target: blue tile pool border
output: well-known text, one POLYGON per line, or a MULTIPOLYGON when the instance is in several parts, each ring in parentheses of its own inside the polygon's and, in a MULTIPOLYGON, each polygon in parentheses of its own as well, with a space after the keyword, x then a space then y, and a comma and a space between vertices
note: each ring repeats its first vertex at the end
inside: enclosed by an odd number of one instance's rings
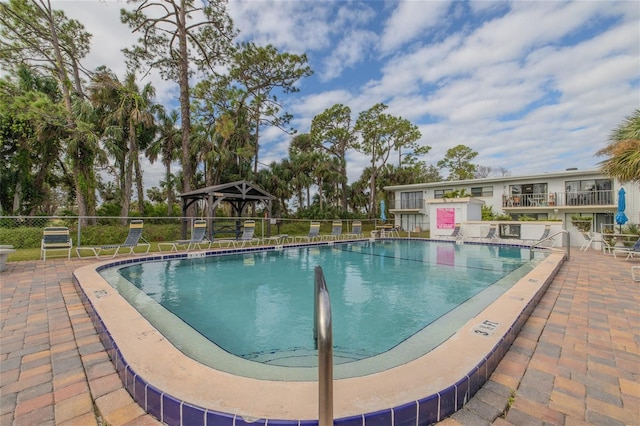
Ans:
MULTIPOLYGON (((415 401, 410 401, 399 406, 358 415, 334 419, 334 424, 342 426, 384 426, 407 425, 427 425, 443 420, 462 408, 475 394, 489 378, 517 336, 557 273, 561 261, 526 305, 513 323, 487 355, 464 376, 454 383, 438 392, 415 401)), ((318 425, 318 421, 314 419, 289 420, 285 419, 252 419, 246 422, 241 415, 221 412, 196 405, 176 398, 149 383, 129 365, 78 280, 74 271, 73 283, 104 347, 110 358, 126 390, 143 410, 168 425, 173 426, 189 425, 252 426, 310 426, 318 425)), ((263 246, 236 249, 208 250, 202 252, 162 254, 116 260, 96 267, 96 272, 113 267, 152 261, 196 258, 252 252, 281 250, 284 246, 263 246)), ((286 244, 286 249, 294 248, 371 240, 367 239, 331 241, 310 243, 286 244)), ((456 242, 422 238, 413 239, 435 242, 456 242)), ((504 247, 524 247, 517 244, 497 244, 504 247)), ((397 238, 384 238, 390 240, 397 238)))

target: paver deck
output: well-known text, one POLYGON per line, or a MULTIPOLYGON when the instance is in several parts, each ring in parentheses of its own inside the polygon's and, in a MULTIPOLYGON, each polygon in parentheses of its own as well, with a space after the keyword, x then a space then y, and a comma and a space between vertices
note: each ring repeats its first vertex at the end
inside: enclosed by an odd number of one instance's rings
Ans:
MULTIPOLYGON (((574 250, 570 261, 566 262, 490 379, 463 409, 441 423, 445 425, 640 425, 640 283, 632 281, 631 266, 638 265, 638 260, 625 261, 593 250, 585 252, 574 250)), ((72 271, 93 261, 74 259, 53 259, 46 261, 9 262, 7 271, 0 273, 1 323, 0 350, 0 425, 157 425, 161 423, 143 412, 124 389, 90 321, 71 280, 72 271)))

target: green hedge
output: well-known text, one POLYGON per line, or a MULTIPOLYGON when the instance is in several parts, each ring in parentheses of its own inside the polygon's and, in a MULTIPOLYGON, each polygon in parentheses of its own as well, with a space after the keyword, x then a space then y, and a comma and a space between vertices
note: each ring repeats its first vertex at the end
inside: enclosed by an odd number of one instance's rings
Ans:
POLYGON ((0 245, 12 245, 15 249, 26 248, 39 248, 42 237, 42 228, 22 227, 15 228, 0 228, 0 245))
MULTIPOLYGON (((93 225, 81 227, 81 245, 85 246, 92 245, 97 245, 116 244, 124 242, 128 234, 128 226, 118 225, 93 225)), ((5 228, 0 228, 0 245, 13 245, 15 249, 39 248, 42 240, 43 228, 21 227, 9 229, 5 228)), ((143 236, 147 241, 152 242, 174 241, 180 238, 181 227, 180 224, 144 224, 143 236)), ((70 226, 70 233, 74 246, 77 246, 77 228, 70 226)))

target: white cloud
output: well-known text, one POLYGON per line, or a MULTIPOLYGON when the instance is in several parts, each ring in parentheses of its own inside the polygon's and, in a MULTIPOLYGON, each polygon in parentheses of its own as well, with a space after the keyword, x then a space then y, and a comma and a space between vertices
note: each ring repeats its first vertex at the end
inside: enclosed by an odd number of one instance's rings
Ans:
POLYGON ((230 0, 229 5, 229 13, 233 20, 236 27, 240 29, 240 40, 250 40, 259 45, 271 44, 279 49, 295 53, 303 53, 328 47, 331 28, 328 18, 331 11, 331 3, 327 2, 263 0, 259 1, 247 0, 230 0))
MULTIPOLYGON (((605 144, 610 131, 640 104, 640 36, 638 28, 640 13, 637 2, 485 1, 460 2, 436 1, 395 1, 391 2, 231 0, 228 8, 240 33, 239 40, 275 45, 280 51, 307 53, 315 75, 300 83, 301 92, 283 99, 287 110, 295 116, 292 123, 300 132, 308 131, 313 117, 338 102, 351 107, 354 116, 381 101, 389 104, 389 112, 410 119, 422 132, 420 143, 432 146, 426 162, 434 164, 452 147, 462 143, 479 152, 476 163, 509 169, 515 174, 561 170, 567 167, 592 168, 601 160, 593 154, 605 144)), ((122 77, 126 68, 120 50, 136 41, 128 28, 119 22, 119 9, 129 5, 122 1, 55 1, 53 7, 63 7, 68 15, 81 21, 94 36, 93 48, 85 63, 91 68, 105 63, 122 77)), ((267 163, 285 158, 291 137, 275 129, 262 129, 260 161, 267 163)), ((150 75, 162 103, 177 103, 177 86, 150 75)), ((363 154, 348 152, 349 181, 354 181, 369 163, 363 154)), ((157 179, 153 166, 145 170, 145 179, 157 179)))
POLYGON ((342 74, 344 68, 349 68, 363 60, 377 39, 377 37, 372 31, 355 30, 347 33, 344 37, 325 60, 323 66, 322 72, 320 77, 321 81, 328 81, 342 74))
POLYGON ((380 49, 383 54, 392 52, 407 42, 413 41, 430 29, 436 26, 443 21, 450 6, 450 1, 432 1, 426 2, 419 0, 411 0, 407 1, 397 2, 397 6, 385 24, 384 30, 381 38, 380 49))

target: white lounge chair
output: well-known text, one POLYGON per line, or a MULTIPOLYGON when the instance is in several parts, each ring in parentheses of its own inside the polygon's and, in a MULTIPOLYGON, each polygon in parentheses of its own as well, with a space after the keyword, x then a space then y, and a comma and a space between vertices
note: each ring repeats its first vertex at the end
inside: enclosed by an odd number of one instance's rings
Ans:
POLYGON ((460 223, 456 223, 453 230, 451 235, 447 236, 441 236, 437 238, 439 238, 449 240, 455 240, 459 242, 463 241, 464 237, 464 235, 462 232, 460 223))
POLYGON ((295 241, 305 241, 309 242, 314 240, 320 238, 319 232, 320 230, 320 222, 311 222, 309 231, 308 235, 304 236, 297 236, 295 237, 295 241))
POLYGON ((615 259, 617 259, 617 254, 626 254, 626 259, 630 259, 636 257, 640 257, 640 239, 639 237, 632 247, 627 248, 619 247, 614 247, 612 251, 615 259))
POLYGON ((340 221, 333 221, 332 226, 332 230, 331 234, 323 235, 320 237, 324 240, 334 240, 342 238, 342 222, 340 221))
POLYGON ((121 249, 126 251, 124 254, 140 255, 147 254, 150 249, 150 244, 142 237, 143 225, 143 220, 131 220, 129 227, 129 232, 125 241, 121 244, 114 244, 99 246, 91 246, 77 247, 76 250, 78 257, 82 257, 81 254, 82 251, 90 251, 96 258, 100 258, 103 252, 113 250, 113 254, 102 256, 112 258, 119 254, 121 249), (138 247, 145 249, 144 252, 136 253, 134 250, 138 247))
POLYGON ((482 241, 497 241, 499 238, 497 234, 497 224, 491 224, 487 233, 486 236, 480 237, 464 237, 462 238, 470 239, 474 239, 482 241))
POLYGON ((255 229, 255 221, 251 220, 248 220, 244 222, 242 235, 236 240, 233 240, 234 247, 244 247, 247 243, 251 245, 255 242, 259 244, 260 240, 259 238, 254 237, 255 229))
POLYGON ((354 221, 352 224, 352 228, 350 232, 343 234, 344 238, 361 238, 362 236, 362 225, 361 221, 354 221))
POLYGON ((185 249, 189 251, 196 248, 200 250, 204 248, 210 248, 211 242, 206 236, 207 224, 206 220, 195 220, 191 234, 191 239, 187 240, 179 240, 171 242, 162 242, 158 243, 159 251, 163 252, 163 247, 169 247, 169 252, 176 252, 181 249, 185 249))

